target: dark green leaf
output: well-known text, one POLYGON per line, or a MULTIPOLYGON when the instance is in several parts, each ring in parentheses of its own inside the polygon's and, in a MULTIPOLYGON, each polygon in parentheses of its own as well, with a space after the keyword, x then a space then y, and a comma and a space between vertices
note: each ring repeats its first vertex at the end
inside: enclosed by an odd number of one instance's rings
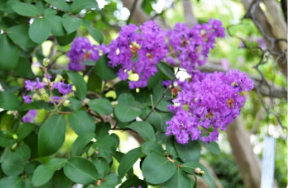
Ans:
POLYGON ((108 115, 112 114, 113 112, 113 108, 110 101, 108 99, 102 98, 100 99, 94 99, 88 102, 89 107, 93 110, 99 113, 99 114, 108 115))
POLYGON ((129 128, 137 132, 144 140, 149 141, 156 141, 155 137, 155 133, 152 126, 148 123, 144 121, 138 121, 133 123, 126 127, 129 128))
POLYGON ((72 145, 71 150, 71 156, 74 157, 72 156, 77 156, 82 154, 82 150, 86 144, 87 145, 95 136, 95 134, 90 132, 91 133, 84 133, 78 136, 77 138, 72 145))
POLYGON ((5 177, 0 180, 0 187, 7 188, 22 188, 23 186, 23 181, 21 177, 15 176, 7 176, 9 177, 5 177))
POLYGON ((158 70, 162 73, 163 78, 171 80, 174 78, 174 73, 172 69, 166 64, 162 62, 158 62, 160 63, 158 64, 157 65, 158 70))
POLYGON ((134 106, 135 102, 135 100, 132 94, 128 93, 122 93, 117 99, 118 103, 127 105, 132 106, 134 106))
POLYGON ((116 187, 120 182, 121 184, 121 181, 117 175, 115 174, 109 174, 105 179, 104 183, 103 181, 98 187, 98 185, 93 188, 109 188, 116 187))
POLYGON ((65 165, 66 161, 66 159, 54 158, 47 163, 48 164, 38 166, 34 173, 33 174, 32 181, 34 186, 39 186, 43 185, 49 181, 52 177, 55 171, 61 168, 65 165))
POLYGON ((178 167, 175 173, 170 180, 168 180, 166 184, 166 188, 192 188, 194 184, 193 180, 187 176, 188 175, 179 168, 178 167))
POLYGON ((212 142, 208 143, 204 144, 205 143, 202 144, 207 150, 216 155, 220 155, 221 153, 219 146, 216 142, 212 142))
POLYGON ((33 41, 39 44, 43 43, 49 36, 50 34, 51 29, 49 21, 44 17, 45 18, 38 18, 34 20, 29 29, 29 36, 32 40, 33 41))
POLYGON ((54 186, 54 188, 71 188, 71 187, 73 183, 72 181, 65 176, 63 169, 59 170, 54 173, 54 175, 52 179, 52 183, 54 186))
POLYGON ((179 156, 183 162, 196 161, 198 162, 200 158, 200 145, 198 141, 189 141, 189 143, 185 144, 179 144, 176 140, 175 142, 175 147, 179 156))
POLYGON ((70 71, 66 71, 69 77, 76 88, 77 95, 80 100, 84 100, 86 96, 87 90, 87 86, 82 76, 80 75, 76 72, 70 71))
POLYGON ((154 152, 164 156, 165 155, 165 151, 163 150, 162 146, 154 141, 148 141, 144 142, 141 146, 142 152, 147 155, 148 155, 152 152, 154 152))
POLYGON ((144 177, 148 183, 155 184, 160 184, 165 182, 171 178, 174 174, 177 168, 178 167, 166 158, 156 153, 150 153, 144 160, 142 166, 142 172, 144 177))
POLYGON ((169 136, 168 138, 167 136, 166 143, 166 152, 170 155, 174 157, 178 156, 177 155, 177 154, 174 143, 174 138, 173 136, 169 136))
POLYGON ((98 158, 94 158, 92 161, 92 162, 96 168, 98 172, 98 178, 101 179, 105 178, 109 172, 110 169, 109 164, 105 158, 100 157, 98 158))
POLYGON ((94 69, 97 75, 102 79, 107 80, 111 80, 117 77, 116 70, 112 68, 109 66, 108 65, 108 59, 106 55, 104 55, 100 57, 96 63, 95 68, 96 69, 94 69))
POLYGON ((96 129, 95 134, 96 132, 96 137, 95 137, 97 140, 103 137, 108 134, 109 130, 111 129, 111 125, 109 123, 105 122, 98 122, 96 125, 96 129))
POLYGON ((65 14, 62 19, 62 23, 67 33, 68 34, 69 34, 75 31, 81 26, 82 22, 83 21, 79 18, 73 17, 66 14, 65 14))
POLYGON ((134 107, 126 105, 127 104, 118 103, 115 108, 115 114, 118 119, 122 122, 128 122, 133 120, 141 114, 141 109, 139 108, 134 107))
POLYGON ((40 156, 48 156, 58 151, 58 150, 62 145, 64 142, 65 138, 66 124, 65 117, 62 115, 58 114, 51 117, 50 119, 46 120, 44 124, 40 127, 39 134, 38 148, 40 156))
POLYGON ((4 148, 5 147, 10 147, 15 143, 13 138, 12 135, 7 132, 1 131, 0 134, 0 146, 4 148))
POLYGON ((69 114, 68 118, 70 127, 75 131, 75 133, 79 135, 83 133, 90 133, 95 131, 95 123, 93 118, 88 114, 84 111, 80 110, 79 111, 75 111, 71 114, 69 114))
POLYGON ((71 105, 69 107, 70 109, 75 111, 80 109, 82 106, 82 102, 75 98, 76 97, 71 97, 68 99, 71 103, 71 105))
POLYGON ((143 0, 141 4, 141 7, 144 11, 146 13, 149 15, 151 12, 152 10, 153 12, 153 8, 151 2, 153 1, 149 0, 143 0))
MULTIPOLYGON (((47 16, 52 15, 56 15, 57 13, 58 12, 54 9, 50 8, 46 8, 44 11, 44 15, 47 16)), ((62 24, 61 23, 61 25, 62 25, 62 24)))
POLYGON ((44 17, 49 21, 51 28, 51 33, 56 36, 64 36, 65 34, 64 27, 63 29, 62 22, 62 18, 60 16, 52 15, 54 14, 50 14, 44 17))
POLYGON ((26 175, 30 175, 29 176, 33 174, 37 167, 41 165, 42 163, 38 161, 30 161, 25 167, 25 171, 26 175))
POLYGON ((135 175, 131 178, 130 178, 124 182, 123 182, 119 188, 129 188, 133 187, 138 188, 140 185, 143 188, 147 188, 147 183, 146 185, 145 181, 141 180, 136 176, 135 175))
POLYGON ((60 36, 56 36, 57 41, 60 46, 64 46, 70 44, 73 40, 75 37, 77 33, 77 31, 74 32, 68 35, 60 36))
POLYGON ((18 110, 20 107, 20 102, 19 100, 14 94, 7 91, 3 91, 1 92, 0 93, 0 108, 2 108, 6 110, 18 110))
POLYGON ((31 64, 29 60, 30 59, 20 57, 18 62, 14 70, 14 73, 18 76, 20 76, 32 79, 35 77, 34 73, 33 73, 31 68, 31 64))
POLYGON ((115 153, 116 149, 118 145, 118 141, 115 138, 115 137, 109 135, 105 135, 105 136, 97 140, 93 145, 93 147, 97 152, 96 156, 100 157, 104 157, 109 163, 109 161, 108 157, 111 157, 112 154, 115 153))
POLYGON ((26 16, 30 17, 39 16, 41 15, 41 11, 35 6, 32 5, 32 4, 17 2, 12 6, 12 9, 18 14, 23 15, 21 16, 26 16))
POLYGON ((98 173, 95 167, 92 162, 86 159, 79 157, 73 157, 69 159, 68 160, 64 167, 64 172, 66 176, 74 182, 86 185, 91 183, 95 183, 98 179, 98 173))
POLYGON ((201 164, 197 162, 187 162, 182 165, 182 170, 190 174, 197 175, 199 175, 195 173, 195 169, 198 168, 200 168, 203 172, 204 170, 205 174, 201 176, 200 177, 208 184, 210 188, 215 188, 217 187, 215 181, 213 177, 207 169, 201 164))
POLYGON ((34 130, 35 124, 29 123, 24 123, 22 124, 21 124, 17 130, 16 135, 17 133, 18 140, 21 140, 25 138, 34 130))
POLYGON ((27 144, 31 150, 31 157, 35 158, 39 156, 38 151, 38 136, 33 130, 24 140, 25 144, 27 144))
POLYGON ((89 75, 89 77, 87 85, 87 90, 90 91, 96 92, 100 92, 102 88, 102 80, 93 70, 89 75))
POLYGON ((98 5, 97 1, 91 0, 77 0, 73 1, 73 2, 71 6, 71 12, 74 14, 78 14, 81 10, 85 9, 94 8, 98 8, 98 5))
POLYGON ((141 157, 142 153, 141 149, 140 147, 129 151, 129 152, 124 155, 120 162, 120 164, 118 170, 118 174, 121 179, 125 176, 125 175, 133 166, 136 161, 141 157))
POLYGON ((100 30, 96 29, 97 28, 92 27, 89 21, 85 19, 83 19, 83 24, 87 29, 90 35, 100 44, 102 44, 104 39, 103 35, 100 30))
MULTIPOLYGON (((19 56, 19 53, 17 48, 7 36, 6 34, 2 34, 0 40, 0 54, 6 54, 4 55, 0 55, 0 70, 6 71, 10 71, 14 69, 17 64, 19 56)), ((0 108, 1 106, 1 101, 0 103, 0 108)))
MULTIPOLYGON (((30 48, 38 45, 32 41, 29 37, 28 30, 29 30, 29 26, 26 24, 21 24, 9 28, 8 30, 7 28, 7 33, 9 37, 9 38, 22 47, 26 48, 30 48)), ((31 67, 31 64, 30 65, 31 67)))
POLYGON ((65 12, 69 12, 69 7, 65 0, 46 0, 47 2, 61 10, 65 12))

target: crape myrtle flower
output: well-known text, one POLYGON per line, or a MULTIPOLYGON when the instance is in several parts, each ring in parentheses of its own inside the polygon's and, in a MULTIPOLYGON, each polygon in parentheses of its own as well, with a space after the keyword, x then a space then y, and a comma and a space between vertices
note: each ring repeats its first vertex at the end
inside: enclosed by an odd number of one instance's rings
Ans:
POLYGON ((111 42, 109 46, 109 50, 108 57, 111 60, 108 62, 109 66, 114 67, 121 65, 121 67, 119 70, 118 75, 121 80, 127 80, 129 75, 128 72, 131 71, 138 74, 140 80, 136 81, 129 81, 129 85, 130 89, 133 89, 141 87, 145 87, 149 78, 157 72, 157 68, 156 66, 165 56, 168 52, 168 47, 165 40, 165 32, 161 29, 158 26, 154 21, 146 21, 139 29, 136 25, 132 24, 122 27, 119 33, 119 37, 111 42))
POLYGON ((166 135, 174 135, 178 143, 185 144, 189 142, 189 140, 197 140, 199 139, 205 143, 218 140, 219 133, 219 129, 223 131, 226 130, 227 125, 231 123, 240 114, 241 108, 245 102, 245 98, 241 92, 244 91, 250 91, 253 87, 253 81, 246 76, 246 73, 242 73, 237 70, 231 70, 225 74, 221 72, 209 73, 201 73, 199 70, 194 72, 191 79, 183 81, 176 81, 181 90, 173 101, 174 105, 167 106, 174 114, 173 118, 169 121, 165 123, 169 125, 166 131, 166 135))
POLYGON ((28 112, 22 119, 23 122, 28 122, 32 123, 35 119, 37 115, 37 110, 29 110, 28 112))
POLYGON ((32 102, 32 96, 23 96, 24 101, 29 104, 30 103, 32 102))
MULTIPOLYGON (((167 36, 169 41, 169 45, 171 46, 174 51, 174 54, 180 62, 180 67, 185 68, 190 74, 195 69, 196 63, 200 66, 205 64, 209 51, 214 48, 215 40, 217 38, 221 38, 225 37, 225 30, 223 26, 221 21, 217 20, 210 19, 209 22, 201 25, 197 23, 192 29, 188 28, 187 24, 183 23, 177 23, 173 30, 167 30, 167 36)), ((167 58, 168 63, 172 64, 174 63, 171 58, 167 58)))
POLYGON ((86 60, 90 60, 97 61, 101 55, 108 52, 109 51, 107 47, 104 44, 100 45, 92 45, 89 40, 88 38, 80 37, 78 37, 73 41, 71 45, 71 49, 68 51, 67 56, 69 59, 68 70, 80 71, 84 69, 85 69, 85 65, 82 63, 86 60))
POLYGON ((64 95, 69 93, 72 92, 72 88, 73 84, 66 84, 62 82, 56 82, 58 83, 54 83, 53 87, 54 89, 58 89, 59 92, 64 95))

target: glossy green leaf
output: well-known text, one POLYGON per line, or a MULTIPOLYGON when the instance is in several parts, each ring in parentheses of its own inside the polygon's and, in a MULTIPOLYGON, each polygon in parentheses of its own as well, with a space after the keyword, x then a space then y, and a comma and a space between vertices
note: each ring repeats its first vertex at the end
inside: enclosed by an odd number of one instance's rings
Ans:
POLYGON ((76 88, 77 95, 80 100, 84 100, 86 96, 87 90, 87 86, 82 76, 76 72, 72 71, 66 71, 69 77, 76 88))
POLYGON ((165 151, 163 150, 162 146, 154 141, 148 141, 144 142, 141 146, 142 152, 147 155, 148 155, 152 152, 154 152, 164 156, 165 155, 165 151))
POLYGON ((44 17, 45 18, 38 18, 33 21, 34 22, 30 25, 29 32, 29 36, 32 40, 33 41, 39 44, 43 43, 49 36, 51 31, 51 29, 49 21, 44 17))
MULTIPOLYGON (((5 131, 4 133, 4 131, 0 131, 0 146, 4 148, 7 147, 11 147, 15 142, 12 136, 12 135, 5 131)), ((3 119, 2 120, 3 122, 3 119)))
POLYGON ((195 173, 195 169, 198 168, 202 169, 201 170, 205 172, 205 174, 204 175, 200 175, 201 178, 208 184, 210 188, 215 188, 217 187, 214 179, 210 172, 201 164, 197 162, 189 162, 182 164, 182 168, 181 169, 186 172, 190 174, 191 174, 199 176, 195 173))
POLYGON ((220 155, 221 153, 219 146, 216 142, 212 142, 208 143, 204 144, 205 143, 202 144, 207 150, 216 155, 220 155))
POLYGON ((75 133, 79 135, 83 133, 90 133, 95 131, 95 122, 93 118, 88 114, 84 111, 80 110, 76 111, 72 112, 74 113, 69 114, 68 118, 70 127, 75 131, 75 133))
POLYGON ((19 25, 18 25, 11 27, 7 29, 7 33, 9 37, 9 38, 22 47, 26 48, 30 48, 36 46, 37 44, 32 41, 29 37, 29 32, 28 34, 29 28, 30 27, 26 24, 21 24, 19 25))
POLYGON ((100 157, 98 158, 94 158, 92 161, 92 162, 96 168, 98 172, 98 178, 101 179, 105 178, 109 172, 110 168, 109 164, 105 158, 100 157))
POLYGON ((16 13, 20 15, 29 17, 40 16, 42 12, 35 6, 31 4, 25 3, 17 2, 13 4, 12 8, 16 13))
POLYGON ((150 153, 144 160, 142 166, 142 172, 144 177, 148 183, 155 184, 160 184, 165 182, 171 178, 174 174, 175 173, 177 168, 176 164, 174 164, 165 157, 156 153, 150 153))
POLYGON ((118 103, 115 108, 115 114, 118 119, 122 122, 128 122, 133 120, 141 114, 141 109, 139 108, 126 105, 127 104, 118 103))
POLYGON ((34 127, 37 125, 30 123, 25 123, 21 124, 17 130, 16 135, 17 133, 18 140, 21 140, 27 137, 34 129, 34 127))
POLYGON ((56 36, 64 36, 65 34, 64 27, 63 29, 62 22, 62 18, 60 16, 52 15, 54 14, 50 14, 46 16, 45 15, 46 20, 48 20, 50 24, 51 28, 51 33, 56 36))
POLYGON ((44 14, 46 17, 50 15, 56 15, 57 13, 58 12, 54 9, 50 8, 46 8, 44 11, 44 14))
POLYGON ((41 165, 42 163, 38 161, 30 161, 25 167, 25 171, 26 175, 30 176, 31 174, 32 176, 37 167, 41 165))
POLYGON ((92 145, 96 152, 96 157, 104 157, 109 163, 111 159, 111 154, 112 156, 115 152, 118 146, 118 140, 116 140, 114 136, 109 135, 105 135, 105 136, 99 139, 92 145))
POLYGON ((111 127, 110 123, 104 122, 98 122, 96 125, 96 129, 95 134, 96 132, 96 137, 95 137, 97 140, 105 136, 106 135, 110 134, 108 133, 111 128, 111 127))
POLYGON ((129 188, 133 187, 138 188, 140 185, 143 188, 147 188, 147 183, 146 185, 145 181, 141 180, 136 176, 134 175, 133 177, 128 179, 124 182, 121 184, 119 188, 129 188))
POLYGON ((47 2, 61 10, 65 12, 69 12, 69 7, 65 0, 46 0, 47 2))
POLYGON ((148 123, 144 121, 137 121, 139 122, 134 122, 128 126, 126 127, 129 128, 137 132, 144 140, 149 141, 156 141, 155 134, 155 133, 152 126, 148 123))
POLYGON ((73 1, 73 2, 71 6, 71 12, 74 14, 78 14, 81 10, 85 9, 94 8, 98 8, 98 5, 97 1, 91 0, 77 0, 73 1))
MULTIPOLYGON (((0 70, 6 71, 10 71, 14 69, 17 64, 19 56, 19 52, 17 48, 13 43, 8 37, 6 34, 2 34, 0 40, 0 54, 6 54, 4 55, 0 55, 0 70)), ((1 101, 0 103, 0 108, 1 106, 1 101)))
POLYGON ((158 62, 160 63, 158 64, 157 65, 158 70, 162 73, 162 76, 166 79, 172 80, 174 77, 174 73, 172 69, 166 64, 162 62, 158 62))
POLYGON ((107 57, 107 55, 104 55, 100 57, 96 63, 95 68, 95 72, 101 79, 106 80, 111 80, 116 78, 117 76, 117 71, 109 66, 108 65, 108 61, 109 61, 107 57))
POLYGON ((88 106, 93 110, 99 113, 99 114, 108 115, 112 114, 113 112, 113 108, 110 101, 109 100, 104 98, 99 98, 101 99, 94 99, 88 102, 88 106))
POLYGON ((2 108, 6 110, 18 110, 20 107, 20 102, 19 100, 14 94, 7 91, 3 91, 1 92, 0 93, 0 108, 2 108))
MULTIPOLYGON (((90 72, 88 81, 87 86, 87 90, 90 91, 96 92, 100 92, 102 88, 102 79, 93 71, 91 72, 90 72)), ((95 66, 95 61, 94 64, 95 66)))
POLYGON ((141 149, 140 147, 129 151, 129 152, 124 155, 120 162, 120 164, 118 168, 118 174, 121 179, 125 176, 125 175, 133 166, 136 161, 141 157, 142 153, 141 149))
POLYGON ((97 29, 91 26, 91 24, 88 20, 84 19, 83 20, 83 24, 87 29, 89 33, 93 38, 95 40, 100 44, 102 44, 104 39, 103 35, 100 30, 97 29))
POLYGON ((49 119, 45 121, 45 122, 40 128, 39 133, 38 144, 38 148, 40 156, 48 156, 57 152, 64 142, 65 138, 66 124, 65 117, 62 115, 58 114, 53 116, 49 119))
POLYGON ((124 104, 132 106, 134 106, 135 102, 135 100, 132 94, 128 93, 122 93, 117 99, 118 103, 124 104))
POLYGON ((9 177, 5 177, 0 180, 0 187, 6 188, 10 187, 8 188, 23 188, 23 184, 22 180, 23 181, 21 177, 17 176, 7 176, 9 177))
POLYGON ((71 103, 69 107, 70 109, 74 111, 79 110, 82 106, 82 102, 74 97, 71 97, 67 99, 71 102, 71 103))
POLYGON ((73 183, 70 179, 65 176, 63 169, 56 171, 53 176, 52 181, 53 186, 54 184, 54 188, 71 188, 71 187, 73 183))
POLYGON ((34 73, 32 72, 31 63, 29 60, 30 59, 20 57, 16 66, 14 70, 15 75, 27 78, 34 79, 35 77, 34 73))
POLYGON ((189 175, 184 172, 179 168, 178 167, 175 173, 172 177, 172 178, 168 180, 166 184, 166 188, 192 188, 194 184, 193 180, 186 175, 189 175))
POLYGON ((70 44, 73 40, 75 37, 77 33, 77 31, 74 32, 68 35, 60 36, 56 36, 57 41, 60 46, 64 46, 70 44))
POLYGON ((106 178, 105 176, 105 181, 100 184, 101 185, 97 185, 93 188, 109 188, 116 187, 120 182, 121 184, 121 179, 115 174, 109 174, 106 178))
POLYGON ((175 147, 177 152, 179 156, 183 162, 196 161, 198 162, 200 158, 200 145, 198 141, 189 141, 189 143, 185 144, 179 144, 176 140, 175 143, 175 147))
POLYGON ((95 136, 95 134, 90 132, 86 133, 83 133, 79 135, 72 145, 71 150, 71 154, 72 158, 74 156, 80 156, 82 154, 82 150, 86 144, 87 145, 95 136))
POLYGON ((178 156, 177 155, 177 154, 174 143, 174 138, 173 136, 169 136, 168 138, 167 136, 166 143, 166 152, 170 155, 174 157, 178 156))
POLYGON ((73 17, 66 14, 66 15, 63 16, 62 20, 62 24, 65 29, 67 33, 68 34, 69 34, 75 31, 81 26, 82 22, 83 21, 79 18, 73 17))
POLYGON ((49 181, 52 177, 55 171, 61 168, 65 165, 66 161, 66 159, 54 158, 53 158, 46 164, 38 166, 33 174, 32 181, 34 186, 39 186, 43 185, 49 181))
POLYGON ((98 179, 98 172, 92 162, 86 159, 79 157, 73 157, 69 159, 68 160, 64 167, 64 172, 66 176, 74 182, 86 185, 91 183, 95 183, 98 179))

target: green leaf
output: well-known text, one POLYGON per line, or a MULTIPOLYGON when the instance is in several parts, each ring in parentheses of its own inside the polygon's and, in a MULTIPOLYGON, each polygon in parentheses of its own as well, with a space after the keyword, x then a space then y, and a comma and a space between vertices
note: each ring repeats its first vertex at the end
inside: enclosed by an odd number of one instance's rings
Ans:
POLYGON ((55 188, 71 188, 71 187, 73 183, 72 181, 65 176, 63 169, 59 170, 55 172, 53 177, 52 180, 52 184, 53 184, 55 188))
POLYGON ((200 145, 198 141, 189 141, 189 143, 185 144, 179 144, 176 140, 175 142, 175 147, 179 156, 183 162, 196 161, 198 162, 200 158, 200 145))
POLYGON ((64 172, 66 176, 74 182, 86 185, 91 183, 91 184, 96 182, 98 179, 98 173, 95 167, 92 162, 86 159, 79 157, 73 157, 69 159, 68 160, 64 167, 64 172))
POLYGON ((34 73, 33 73, 31 68, 31 64, 29 60, 30 59, 20 57, 18 62, 14 70, 15 75, 16 75, 32 79, 36 78, 35 77, 34 73))
POLYGON ((46 0, 47 2, 61 10, 65 12, 69 12, 70 10, 68 5, 65 0, 46 0))
MULTIPOLYGON (((147 119, 146 121, 153 125, 154 127, 157 131, 166 132, 166 130, 168 126, 166 123, 168 121, 172 119, 173 115, 173 113, 166 113, 157 111, 153 111, 147 119)), ((149 108, 146 108, 146 110, 141 116, 142 118, 146 117, 148 113, 153 109, 149 108)))
POLYGON ((103 35, 100 30, 96 29, 97 28, 92 27, 89 21, 85 19, 83 19, 83 24, 87 29, 89 33, 94 39, 95 40, 100 44, 102 44, 104 39, 103 35))
POLYGON ((146 141, 156 141, 155 134, 155 133, 152 126, 148 123, 144 121, 137 121, 139 122, 134 122, 128 126, 126 127, 129 128, 135 131, 146 141))
POLYGON ((41 15, 41 11, 35 6, 31 4, 26 3, 16 2, 12 7, 13 10, 18 14, 24 16, 30 17, 39 16, 41 15))
POLYGON ((64 36, 65 34, 64 27, 63 29, 62 22, 62 18, 60 16, 52 15, 54 14, 50 14, 45 16, 46 20, 48 20, 50 24, 51 28, 51 33, 56 36, 64 36))
POLYGON ((22 188, 23 186, 23 179, 21 177, 15 176, 7 176, 9 177, 5 177, 0 180, 0 187, 7 188, 22 188))
POLYGON ((115 114, 118 119, 122 122, 128 122, 133 120, 141 114, 141 109, 139 108, 133 107, 122 103, 118 103, 115 108, 115 114))
POLYGON ((117 175, 115 174, 109 174, 106 178, 105 176, 105 181, 103 182, 98 186, 98 185, 93 188, 109 188, 116 187, 120 182, 121 184, 121 181, 117 175))
POLYGON ((79 134, 93 132, 95 131, 95 122, 93 118, 88 114, 85 112, 81 110, 77 110, 79 111, 74 111, 73 113, 69 114, 68 118, 70 127, 74 130, 76 134, 81 135, 79 134))
MULTIPOLYGON (((102 88, 102 79, 93 71, 91 72, 90 72, 88 81, 87 86, 87 90, 89 91, 93 91, 100 92, 102 88)), ((94 64, 95 66, 95 61, 94 64)))
POLYGON ((157 65, 158 70, 162 73, 162 76, 166 79, 172 80, 174 77, 174 73, 172 69, 166 64, 162 62, 158 62, 160 63, 158 64, 157 65))
POLYGON ((133 166, 136 161, 141 157, 142 153, 141 148, 139 147, 134 149, 129 151, 129 152, 124 155, 120 162, 120 164, 118 168, 118 174, 121 179, 125 176, 125 175, 133 166))
POLYGON ((98 8, 98 5, 97 1, 91 0, 77 0, 73 1, 73 2, 71 6, 71 12, 74 14, 78 14, 81 10, 85 9, 94 8, 98 8))
POLYGON ((98 176, 99 174, 98 178, 101 179, 105 178, 109 172, 110 168, 109 164, 105 158, 100 157, 98 158, 94 158, 92 161, 92 162, 97 170, 98 172, 98 176))
POLYGON ((113 108, 110 101, 109 100, 104 98, 99 98, 101 99, 94 99, 88 102, 88 106, 93 110, 99 113, 99 114, 108 115, 112 114, 113 112, 113 108))
POLYGON ((129 188, 133 187, 138 188, 140 185, 143 188, 147 188, 147 186, 145 182, 146 181, 141 180, 136 176, 135 175, 131 178, 130 178, 124 182, 123 182, 119 188, 129 188))
POLYGON ((112 68, 109 65, 108 67, 108 63, 109 59, 108 61, 107 55, 104 55, 100 57, 96 63, 95 68, 95 72, 101 79, 106 80, 111 80, 116 78, 117 76, 116 70, 112 68))
POLYGON ((144 142, 141 146, 142 152, 147 155, 148 155, 152 152, 154 152, 164 156, 165 155, 165 151, 163 150, 162 146, 157 143, 154 141, 148 141, 144 142))
POLYGON ((40 156, 48 156, 57 152, 64 142, 65 138, 66 124, 65 117, 62 115, 58 114, 53 116, 49 119, 45 121, 45 122, 40 128, 39 133, 38 144, 38 148, 40 156))
MULTIPOLYGON (((58 12, 54 9, 51 8, 47 8, 44 10, 44 14, 46 17, 52 15, 56 15, 57 13, 58 12)), ((61 25, 62 25, 62 24, 61 23, 61 25)))
POLYGON ((69 34, 75 31, 81 26, 82 22, 83 21, 79 18, 73 17, 66 14, 65 14, 62 19, 62 24, 64 27, 67 33, 68 34, 69 34))
POLYGON ((19 25, 18 25, 11 27, 7 29, 7 33, 9 37, 9 38, 22 47, 26 48, 30 48, 38 45, 32 41, 29 37, 29 32, 28 34, 29 26, 26 24, 21 24, 19 25))
POLYGON ((96 125, 96 129, 95 134, 96 132, 96 137, 95 137, 97 140, 105 136, 106 135, 110 134, 108 133, 111 128, 111 127, 110 123, 104 122, 98 122, 96 125))
POLYGON ((65 165, 66 161, 66 159, 54 158, 47 163, 48 164, 38 166, 33 174, 32 181, 33 185, 35 186, 39 186, 43 185, 49 181, 52 177, 55 171, 61 168, 65 165))
POLYGON ((5 131, 4 133, 4 131, 0 131, 0 146, 4 148, 5 147, 10 147, 15 143, 13 138, 12 135, 5 131))
POLYGON ((201 164, 197 162, 189 162, 182 164, 182 168, 181 169, 186 172, 190 174, 195 175, 199 177, 200 177, 207 183, 210 188, 215 188, 217 187, 215 181, 213 177, 207 169, 201 164), (201 168, 200 169, 205 172, 205 174, 201 176, 198 176, 199 175, 195 173, 195 169, 197 168, 201 168))
POLYGON ((122 93, 117 99, 118 103, 124 104, 132 106, 134 106, 135 102, 135 100, 132 94, 128 93, 122 93))
POLYGON ((104 157, 109 163, 109 156, 111 159, 111 154, 112 156, 115 152, 118 145, 118 141, 116 140, 114 136, 106 135, 105 136, 99 139, 92 145, 95 149, 97 152, 96 156, 99 157, 104 157))
POLYGON ((175 150, 174 140, 173 136, 169 136, 168 138, 167 136, 166 143, 166 151, 167 153, 175 158, 177 155, 176 148, 175 150))
POLYGON ((42 163, 38 161, 30 161, 25 167, 25 171, 26 175, 30 176, 31 174, 32 176, 37 167, 41 165, 42 163))
POLYGON ((212 142, 204 144, 205 143, 201 142, 201 146, 202 144, 207 150, 216 155, 220 155, 221 153, 219 146, 216 142, 212 142))
POLYGON ((75 97, 71 97, 67 99, 71 102, 71 106, 70 104, 69 108, 74 111, 79 110, 82 106, 82 102, 75 98, 75 97))
POLYGON ((86 96, 87 90, 87 86, 82 76, 76 72, 70 71, 66 71, 69 77, 76 88, 77 95, 80 100, 84 100, 86 96))
POLYGON ((3 91, 1 92, 0 93, 0 108, 2 108, 6 110, 18 110, 20 107, 20 102, 19 100, 14 94, 7 91, 3 91))
POLYGON ((150 153, 144 160, 142 166, 142 172, 144 177, 148 183, 155 184, 160 184, 165 182, 171 178, 174 174, 177 168, 178 167, 166 158, 156 153, 150 153))
POLYGON ((39 44, 41 44, 49 37, 51 30, 50 24, 48 20, 44 17, 45 18, 39 18, 35 19, 31 25, 30 24, 29 32, 29 36, 32 40, 33 41, 39 44))
MULTIPOLYGON (((6 71, 10 71, 14 69, 17 64, 19 56, 19 52, 17 48, 7 36, 6 34, 2 34, 0 40, 0 54, 6 54, 0 56, 0 70, 6 71)), ((1 104, 0 102, 0 106, 1 108, 1 104)))
POLYGON ((20 140, 21 140, 27 137, 34 129, 34 127, 37 125, 30 123, 23 123, 23 124, 18 127, 20 128, 18 128, 16 133, 19 141, 20 140))
POLYGON ((72 158, 74 156, 80 156, 82 154, 82 150, 86 144, 87 145, 95 136, 95 134, 90 132, 91 133, 84 133, 79 135, 72 145, 71 150, 71 154, 72 158))
POLYGON ((172 177, 172 178, 168 180, 166 184, 166 188, 192 188, 194 184, 193 180, 187 176, 188 175, 179 168, 178 167, 175 173, 172 177))
POLYGON ((141 8, 145 11, 143 12, 147 13, 149 16, 152 10, 153 12, 153 8, 151 2, 153 1, 149 0, 143 0, 141 4, 141 8))
POLYGON ((56 36, 57 41, 60 46, 64 46, 70 44, 73 40, 75 37, 77 33, 77 31, 74 32, 68 35, 60 36, 56 36))

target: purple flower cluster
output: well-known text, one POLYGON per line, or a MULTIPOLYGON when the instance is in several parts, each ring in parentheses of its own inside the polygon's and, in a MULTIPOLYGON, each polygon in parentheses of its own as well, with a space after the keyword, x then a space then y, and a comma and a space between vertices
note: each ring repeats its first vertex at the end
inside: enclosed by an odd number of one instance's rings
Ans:
POLYGON ((72 42, 71 47, 71 48, 67 54, 67 58, 68 57, 70 61, 68 65, 68 68, 69 70, 80 71, 84 69, 85 69, 85 65, 82 63, 86 60, 91 60, 96 61, 99 59, 100 55, 100 54, 107 53, 108 51, 107 47, 104 44, 100 45, 92 45, 89 40, 88 38, 78 37, 72 42))
POLYGON ((32 120, 36 118, 37 114, 37 110, 29 110, 28 112, 22 119, 23 122, 28 122, 32 123, 32 120))
MULTIPOLYGON (((206 63, 206 61, 209 51, 214 48, 215 39, 220 37, 221 38, 225 37, 225 30, 223 26, 221 21, 217 20, 210 19, 208 23, 200 25, 201 24, 196 24, 192 29, 188 28, 187 24, 176 23, 174 29, 167 32, 167 36, 169 40, 169 45, 171 45, 174 51, 174 54, 180 62, 180 67, 185 68, 188 72, 192 72, 195 69, 196 63, 200 66, 206 63)), ((166 61, 171 64, 175 63, 173 59, 167 57, 166 61)))
POLYGON ((129 81, 129 85, 130 89, 134 89, 140 87, 145 87, 149 78, 157 72, 157 66, 158 62, 162 60, 168 52, 168 47, 165 40, 165 32, 161 29, 158 26, 154 21, 146 21, 139 29, 136 25, 130 24, 121 28, 121 30, 119 33, 119 37, 111 42, 109 46, 109 50, 108 57, 110 60, 109 65, 113 67, 120 65, 122 66, 119 71, 118 75, 121 80, 127 80, 128 76, 129 76, 128 72, 131 71, 138 74, 140 80, 136 81, 129 81))
POLYGON ((166 130, 166 135, 175 135, 177 142, 183 144, 187 143, 191 140, 195 140, 199 139, 204 142, 218 141, 219 130, 225 130, 228 124, 229 124, 240 114, 241 108, 245 102, 245 98, 241 92, 244 91, 250 91, 253 87, 253 81, 246 76, 246 73, 242 73, 237 70, 232 70, 225 73, 203 73, 195 71, 190 81, 177 81, 178 84, 177 88, 181 88, 181 90, 173 101, 174 105, 168 106, 168 109, 174 112, 174 117, 166 123, 170 126, 166 130))

